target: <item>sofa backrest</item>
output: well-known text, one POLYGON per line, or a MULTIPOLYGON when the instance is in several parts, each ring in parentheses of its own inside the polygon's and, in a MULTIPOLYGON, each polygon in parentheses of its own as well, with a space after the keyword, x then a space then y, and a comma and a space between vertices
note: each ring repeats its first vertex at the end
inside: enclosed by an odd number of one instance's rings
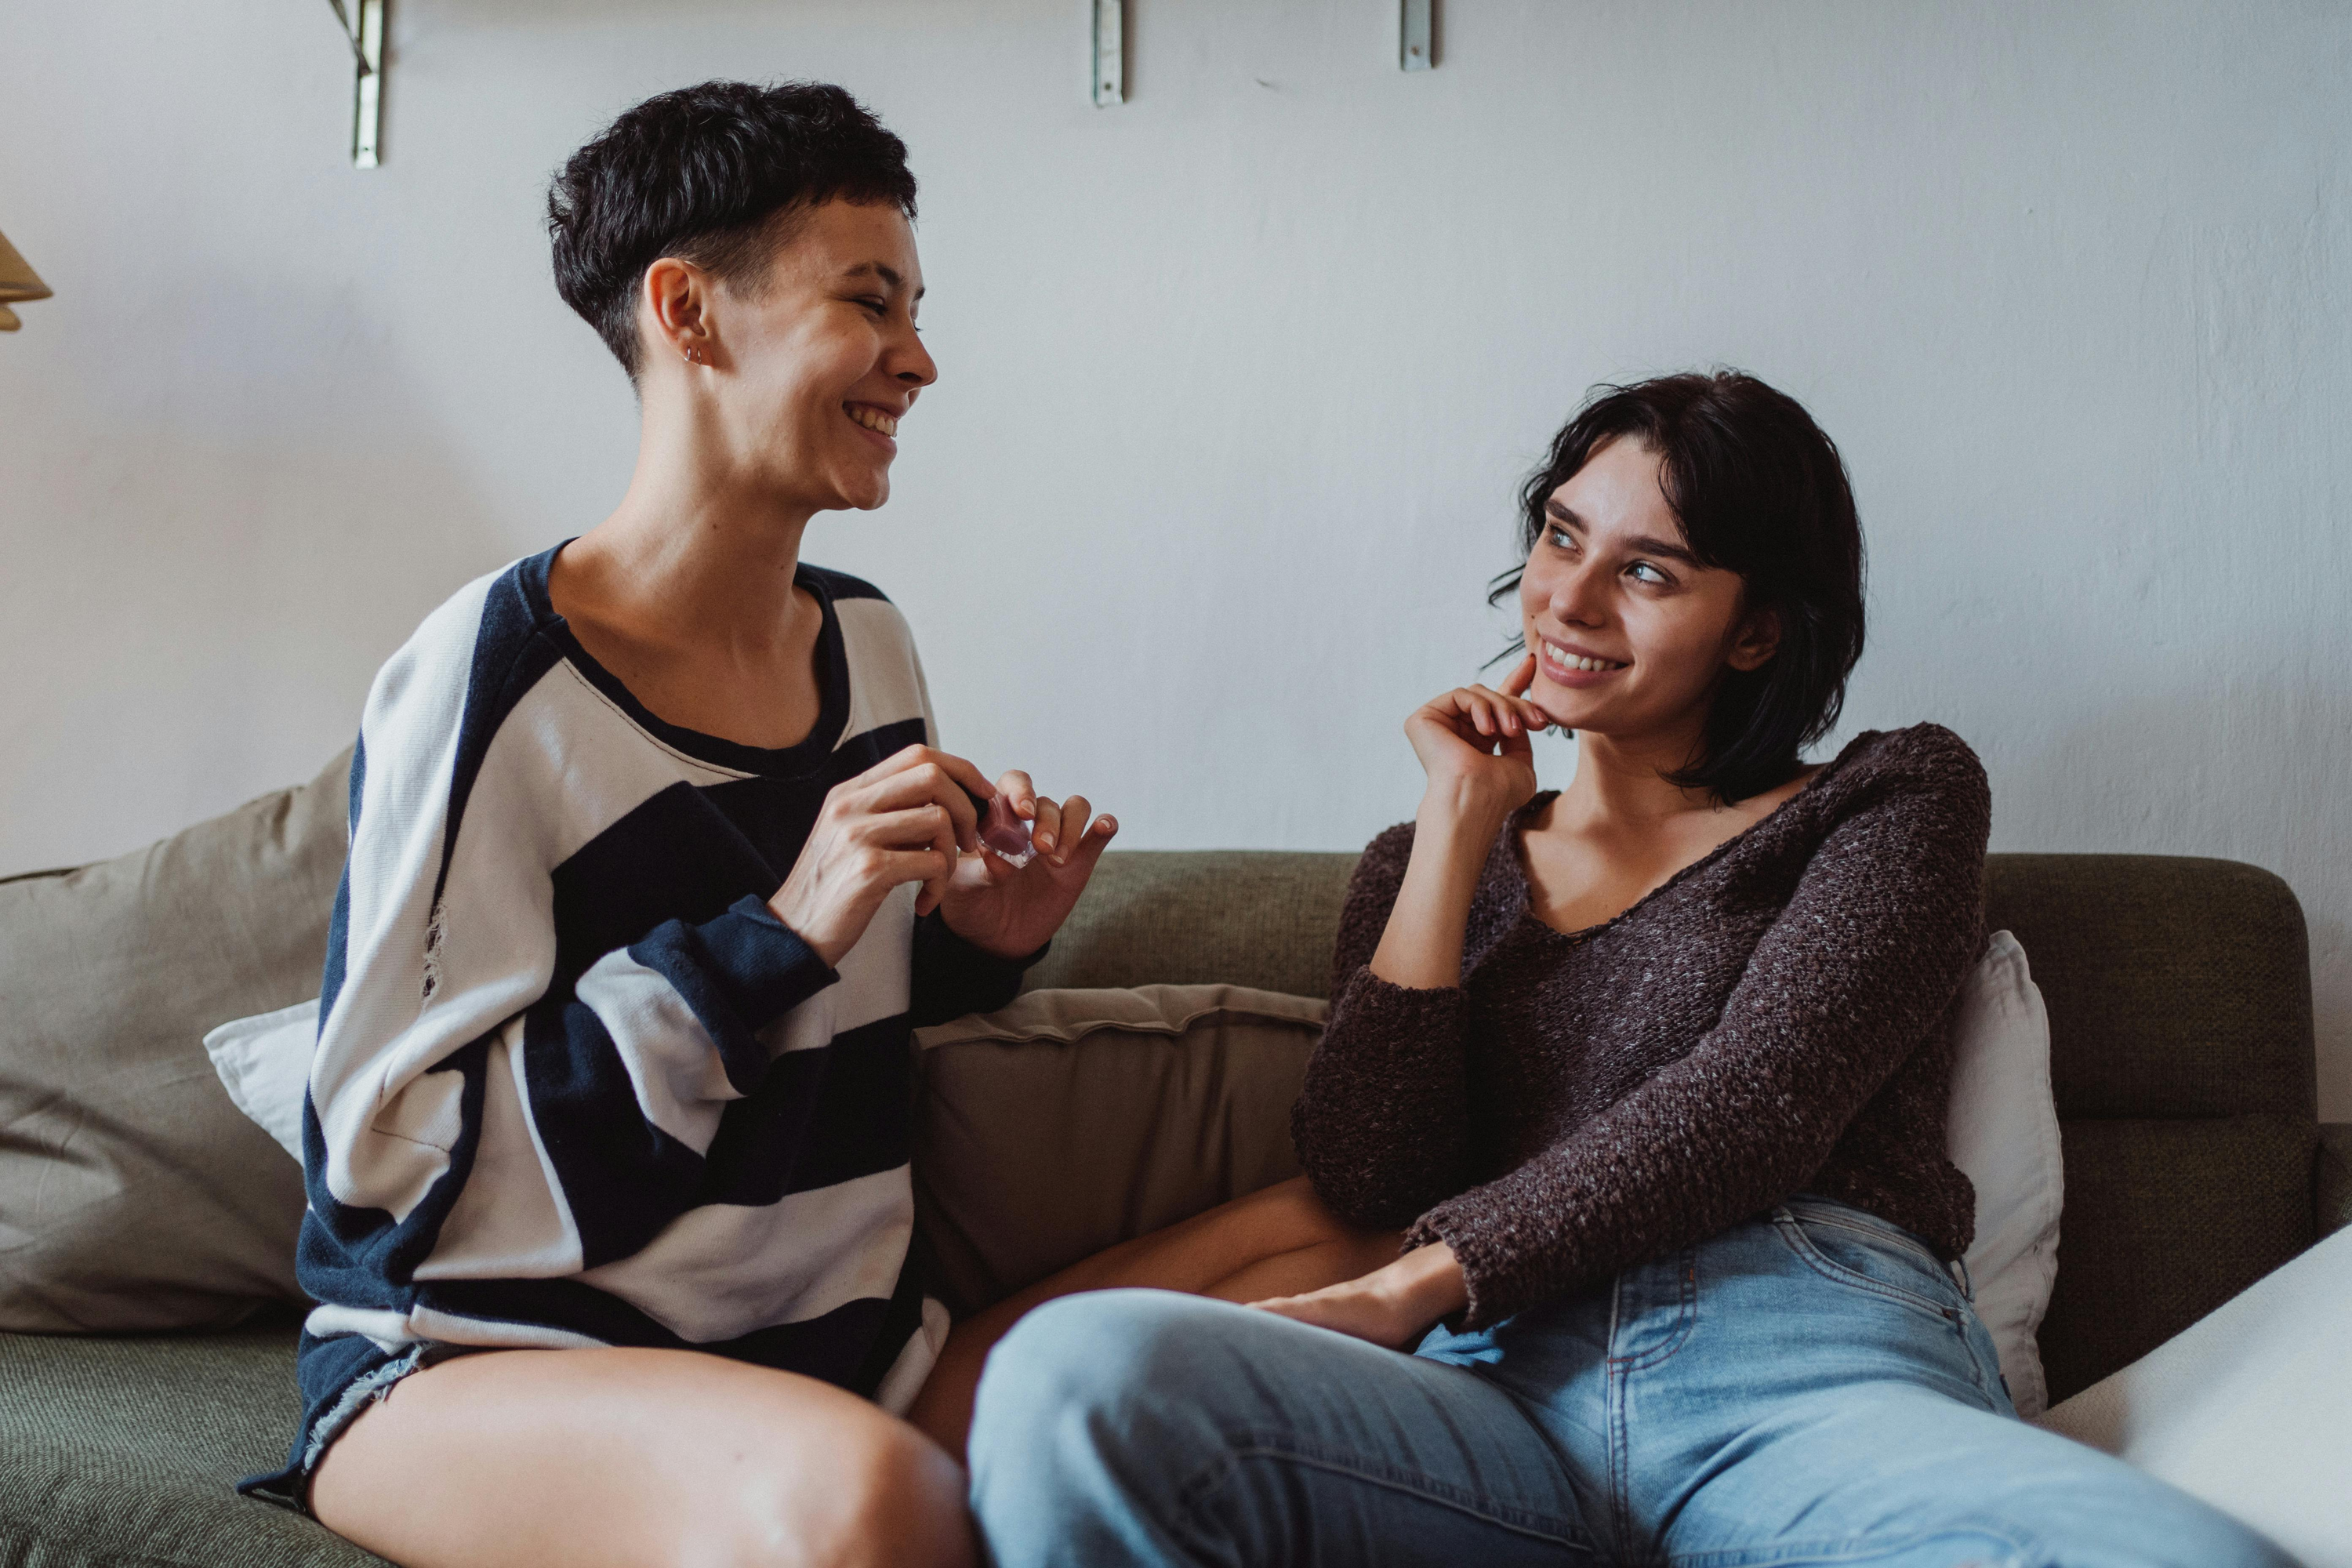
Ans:
POLYGON ((2025 951, 2051 1016, 2053 1084, 2063 1139, 2066 1188, 2056 1285, 2040 1343, 2053 1404, 2154 1348, 2314 1242, 2316 1088, 2307 942, 2300 905, 2280 878, 2248 865, 2214 859, 2119 855, 1992 855, 1988 863, 1988 921, 2013 931, 2025 951))
POLYGON ((1358 856, 1352 853, 1109 850, 1045 958, 1030 971, 1023 989, 1133 986, 1139 984, 1223 983, 1315 997, 1327 996, 1341 904, 1358 856))
MULTIPOLYGON (((2329 1166, 2330 1188, 2319 1192, 2311 994, 2305 923, 2292 892, 2273 875, 2235 862, 2162 857, 1993 855, 1988 866, 1988 927, 2015 931, 2043 991, 2052 1022, 2053 1080, 2064 1142, 2067 1188, 2057 1287, 2040 1342, 2054 1402, 2137 1357, 2313 1243, 2319 1205, 2352 1213, 2352 1167, 2329 1166)), ((105 1041, 110 1067, 213 1080, 195 1042, 214 1022, 299 999, 318 972, 328 898, 341 847, 345 765, 341 758, 315 780, 103 868, 25 879, 6 890, 41 942, 14 953, 25 994, 0 984, 16 1035, 34 1034, 34 990, 102 1012, 0 1059, 0 1100, 9 1069, 105 1041), (89 915, 145 990, 99 980, 100 952, 46 908, 50 895, 121 885, 89 915), (148 930, 235 953, 194 987, 140 949, 148 930), (158 875, 176 868, 169 880, 202 908, 155 896, 158 875), (118 1062, 136 1043, 156 1061, 118 1062)), ((1332 853, 1111 851, 1028 988, 1219 982, 1305 995, 1324 995, 1339 908, 1356 856, 1332 853)), ((192 1121, 184 1132, 210 1157, 240 1137, 268 1161, 268 1144, 215 1092, 215 1122, 192 1121)), ((0 1162, 31 1136, 22 1117, 0 1142, 0 1162)), ((0 1233, 42 1226, 0 1205, 0 1233)), ((299 1187, 289 1182, 288 1214, 299 1214, 299 1187)))
MULTIPOLYGON (((2138 1357, 2315 1240, 2315 1089, 2307 950, 2300 907, 2280 879, 2242 863, 2182 858, 2090 855, 1992 855, 1988 867, 1988 928, 2013 931, 2044 994, 2052 1024, 2053 1083, 2063 1134, 2067 1186, 2057 1286, 2040 1340, 2053 1403, 2138 1357)), ((1353 854, 1112 851, 1029 987, 1221 981, 1309 995, 1325 995, 1337 923, 1353 854)))

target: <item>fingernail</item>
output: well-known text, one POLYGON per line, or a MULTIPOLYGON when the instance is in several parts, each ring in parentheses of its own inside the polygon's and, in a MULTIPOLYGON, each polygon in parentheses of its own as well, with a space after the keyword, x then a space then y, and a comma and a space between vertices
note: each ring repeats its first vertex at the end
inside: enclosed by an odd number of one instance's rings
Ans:
POLYGON ((1040 831, 1034 835, 1033 842, 1039 849, 1049 851, 1055 847, 1055 836, 1049 831, 1040 831))

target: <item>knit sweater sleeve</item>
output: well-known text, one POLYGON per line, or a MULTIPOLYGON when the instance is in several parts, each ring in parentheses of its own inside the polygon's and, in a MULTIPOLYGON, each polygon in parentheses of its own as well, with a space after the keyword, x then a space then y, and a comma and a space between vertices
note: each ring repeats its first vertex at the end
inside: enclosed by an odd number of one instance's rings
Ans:
POLYGON ((1479 1328, 1714 1234, 1805 1188, 1857 1114, 1907 1057, 1940 1029, 1981 943, 1981 897, 1990 800, 1981 764, 1957 736, 1922 725, 1916 742, 1859 790, 1813 854, 1788 902, 1754 950, 1719 1018, 1685 1054, 1509 1174, 1435 1205, 1412 1226, 1407 1246, 1445 1242, 1460 1262, 1469 1290, 1464 1327, 1479 1328))
POLYGON ((1409 989, 1379 979, 1369 968, 1400 891, 1415 832, 1409 822, 1390 828, 1372 840, 1356 868, 1343 910, 1334 960, 1330 1015, 1293 1113, 1294 1143, 1318 1193, 1336 1214, 1356 1225, 1399 1227, 1464 1184, 1467 1134, 1465 1054, 1465 997, 1462 988, 1409 989))

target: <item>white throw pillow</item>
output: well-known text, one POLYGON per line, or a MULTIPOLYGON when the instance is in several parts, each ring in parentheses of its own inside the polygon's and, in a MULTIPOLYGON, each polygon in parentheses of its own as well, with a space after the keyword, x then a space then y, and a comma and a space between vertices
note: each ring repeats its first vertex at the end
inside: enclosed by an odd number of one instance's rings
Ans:
POLYGON ((2021 949, 2011 932, 1993 932, 1984 957, 1964 984, 1959 1002, 1948 1121, 1948 1155, 1976 1185, 1976 1237, 1965 1258, 1979 1313, 1995 1342, 2004 1379, 2019 1415, 2030 1419, 2047 1408, 2047 1388, 2035 1339, 2054 1284, 2063 1191, 2063 1161, 2052 1087, 2047 1013, 2021 949))
MULTIPOLYGON (((2063 1180, 2058 1126, 2051 1088, 2047 1016, 2021 947, 2006 930, 1991 935, 1986 955, 1963 984, 1957 1023, 1947 1152, 1977 1187, 1976 1236, 1966 1258, 1979 1314, 1996 1342, 2002 1373, 2020 1415, 2032 1419, 2047 1406, 2047 1392, 2035 1337, 2054 1284, 2063 1180)), ((233 1101, 299 1162, 308 1075, 317 1032, 317 1002, 220 1026, 205 1036, 205 1045, 233 1101)), ((1034 993, 1013 1006, 1037 1006, 1034 993)))
POLYGON ((302 1160, 302 1132, 308 1079, 318 1031, 319 1002, 316 998, 279 1010, 220 1025, 204 1037, 204 1047, 236 1107, 266 1131, 299 1163, 302 1160))
POLYGON ((2352 1441, 2346 1440, 2345 1417, 2352 1400, 2352 1229, 2322 1241, 2142 1358, 2051 1409, 2037 1425, 2121 1458, 2267 1534, 2308 1568, 2352 1568, 2352 1441))

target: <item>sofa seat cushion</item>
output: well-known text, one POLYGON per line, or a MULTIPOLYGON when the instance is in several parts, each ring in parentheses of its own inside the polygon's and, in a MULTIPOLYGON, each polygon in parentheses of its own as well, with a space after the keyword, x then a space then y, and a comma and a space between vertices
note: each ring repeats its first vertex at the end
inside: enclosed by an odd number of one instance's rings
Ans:
POLYGON ((223 1334, 189 1337, 90 1338, 0 1335, 0 1561, 15 1568, 360 1568, 383 1562, 314 1522, 232 1492, 238 1478, 281 1464, 299 1408, 293 1373, 295 1327, 281 1322, 223 1334))

